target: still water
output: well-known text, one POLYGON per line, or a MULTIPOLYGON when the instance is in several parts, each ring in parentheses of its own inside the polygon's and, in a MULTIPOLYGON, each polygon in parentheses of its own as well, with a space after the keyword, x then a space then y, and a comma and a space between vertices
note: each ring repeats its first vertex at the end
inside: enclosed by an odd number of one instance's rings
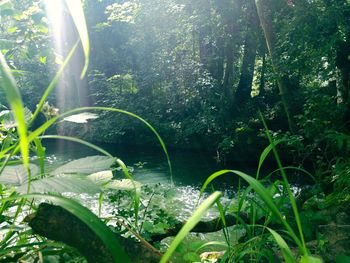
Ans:
MULTIPOLYGON (((110 153, 114 156, 120 158, 129 168, 135 180, 145 185, 146 184, 153 188, 158 187, 158 194, 153 196, 152 203, 171 213, 180 220, 185 220, 192 214, 199 202, 200 189, 206 178, 216 171, 222 169, 215 159, 210 153, 201 151, 179 150, 169 150, 169 154, 173 170, 173 179, 174 185, 170 185, 170 174, 166 157, 161 148, 132 147, 110 144, 98 145, 110 153)), ((46 168, 54 169, 61 165, 73 160, 94 155, 101 155, 100 153, 83 145, 61 141, 45 140, 42 145, 46 148, 46 159, 49 165, 46 168)), ((227 203, 234 193, 237 177, 231 175, 227 175, 217 179, 213 185, 214 188, 223 192, 222 202, 227 203)), ((86 194, 82 194, 66 193, 67 196, 80 200, 83 204, 97 214, 99 209, 98 200, 98 196, 90 196, 86 194)), ((108 197, 106 196, 101 215, 103 217, 109 217, 115 213, 116 205, 108 202, 108 197)), ((203 218, 210 218, 218 216, 218 209, 213 207, 207 213, 203 218)), ((142 197, 147 202, 149 196, 143 190, 142 197)), ((201 199, 205 198, 212 190, 211 186, 207 193, 201 199)), ((113 194, 113 189, 109 194, 113 194)))
MULTIPOLYGON (((98 145, 114 156, 119 158, 130 168, 135 180, 145 184, 161 183, 164 184, 170 183, 170 176, 169 167, 164 153, 161 148, 153 148, 108 144, 98 145)), ((224 168, 228 168, 253 173, 253 169, 238 164, 233 167, 224 167, 219 165, 212 153, 197 150, 168 150, 173 171, 173 180, 176 186, 187 186, 200 187, 204 182, 208 176, 217 171, 224 168)), ((63 142, 61 141, 46 140, 43 143, 46 148, 47 160, 57 166, 68 161, 93 155, 102 155, 98 152, 81 144, 63 142)), ((218 179, 214 185, 221 190, 227 187, 229 188, 237 184, 237 177, 230 175, 225 175, 218 179)))
MULTIPOLYGON (((188 150, 169 150, 169 154, 173 170, 173 179, 174 185, 170 184, 170 174, 166 157, 161 148, 131 147, 111 144, 99 145, 99 146, 110 153, 114 156, 120 158, 129 168, 135 180, 145 185, 149 185, 152 189, 158 187, 158 198, 147 196, 147 193, 141 193, 144 200, 151 198, 156 207, 161 207, 166 211, 170 212, 180 220, 185 220, 191 216, 198 204, 202 200, 211 193, 213 189, 222 191, 223 195, 221 199, 222 203, 228 205, 235 194, 237 188, 238 177, 232 174, 222 176, 214 181, 207 190, 207 193, 202 196, 200 201, 200 189, 206 179, 213 173, 221 169, 226 168, 241 170, 247 173, 250 170, 253 175, 253 169, 247 169, 238 164, 234 167, 221 167, 216 161, 213 155, 207 152, 188 150)), ((101 155, 100 153, 83 145, 59 141, 47 140, 42 142, 46 150, 47 161, 50 163, 49 168, 53 169, 69 161, 93 155, 101 155)), ((83 204, 94 212, 98 214, 98 196, 80 195, 71 193, 67 193, 70 197, 80 200, 83 204)), ((101 217, 109 217, 115 213, 116 205, 108 202, 106 197, 102 210, 101 217)), ((212 207, 203 218, 212 218, 218 216, 218 208, 212 207)), ((113 189, 109 194, 113 194, 113 189)))

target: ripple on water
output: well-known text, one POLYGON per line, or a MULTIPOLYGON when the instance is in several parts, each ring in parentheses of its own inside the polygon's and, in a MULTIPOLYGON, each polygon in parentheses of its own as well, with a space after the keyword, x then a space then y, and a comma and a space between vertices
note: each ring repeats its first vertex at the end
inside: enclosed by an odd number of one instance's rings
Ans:
MULTIPOLYGON (((173 186, 169 184, 159 184, 153 188, 152 184, 147 186, 148 191, 142 191, 141 197, 144 207, 148 207, 148 210, 155 209, 162 209, 169 215, 176 218, 181 221, 186 221, 193 213, 196 209, 197 205, 201 203, 204 199, 208 197, 208 194, 204 193, 200 198, 200 192, 199 187, 191 186, 173 186)), ((105 197, 103 202, 100 216, 104 218, 110 218, 115 217, 119 210, 131 208, 130 207, 132 201, 129 197, 112 203, 108 197, 116 193, 116 191, 112 190, 105 193, 105 197)), ((72 193, 65 193, 64 196, 78 200, 82 204, 93 212, 98 215, 99 211, 99 195, 78 194, 72 193)), ((203 220, 208 220, 220 215, 215 204, 214 206, 207 210, 203 217, 203 220)), ((228 191, 223 193, 221 201, 224 205, 229 203, 231 193, 228 191)))

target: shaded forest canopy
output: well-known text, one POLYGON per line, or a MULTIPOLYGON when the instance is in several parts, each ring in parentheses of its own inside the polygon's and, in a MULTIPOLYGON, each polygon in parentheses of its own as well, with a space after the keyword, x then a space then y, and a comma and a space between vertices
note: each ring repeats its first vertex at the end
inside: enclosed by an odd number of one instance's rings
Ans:
MULTIPOLYGON (((349 151, 349 138, 350 32, 350 8, 348 0, 258 0, 231 0, 107 1, 85 0, 84 4, 91 49, 89 69, 85 78, 80 80, 80 69, 83 65, 82 51, 78 52, 65 71, 56 93, 52 93, 47 106, 35 124, 39 125, 58 108, 60 112, 80 106, 93 105, 120 108, 137 114, 150 121, 169 147, 206 149, 221 163, 240 161, 255 163, 266 144, 266 138, 258 112, 261 111, 276 140, 283 139, 289 142, 283 145, 286 162, 301 165, 306 164, 316 170, 326 170, 334 164, 333 157, 346 158, 349 151)), ((1 6, 1 49, 12 68, 18 71, 16 77, 23 96, 24 105, 33 111, 56 70, 76 41, 76 30, 67 8, 62 10, 64 23, 59 34, 60 50, 52 37, 54 20, 46 18, 44 1, 35 1, 18 0, 1 6)), ((107 112, 85 125, 83 129, 72 124, 58 124, 58 130, 61 134, 76 135, 95 142, 140 144, 149 146, 157 143, 152 134, 135 120, 107 112)), ((7 105, 4 95, 0 99, 2 104, 7 105)))
MULTIPOLYGON (((262 128, 257 111, 262 111, 271 129, 283 137, 288 130, 299 143, 324 135, 327 129, 335 126, 346 128, 348 119, 350 55, 349 3, 345 1, 278 1, 270 0, 252 1, 231 0, 209 1, 88 1, 84 2, 91 43, 91 53, 90 64, 87 78, 81 81, 75 68, 81 66, 77 61, 65 73, 68 77, 62 85, 60 94, 51 98, 49 103, 63 111, 78 106, 93 105, 115 107, 131 111, 151 121, 169 146, 206 148, 218 153, 220 159, 235 159, 230 154, 252 149, 246 156, 257 156, 265 144, 260 140, 259 132, 262 128)), ((65 14, 66 25, 61 30, 62 54, 54 53, 47 39, 47 26, 42 1, 13 1, 18 15, 23 10, 25 15, 14 17, 18 25, 14 26, 5 12, 3 19, 6 23, 2 30, 3 39, 7 39, 6 44, 3 48, 13 67, 25 71, 25 75, 20 75, 20 84, 27 107, 34 109, 41 93, 48 83, 57 62, 57 55, 64 56, 76 40, 70 14, 65 14)), ((142 126, 123 118, 117 118, 112 114, 106 114, 93 124, 79 133, 88 139, 96 141, 121 143, 127 141, 142 144, 155 142, 142 126)), ((70 133, 74 128, 65 127, 65 132, 70 133)))

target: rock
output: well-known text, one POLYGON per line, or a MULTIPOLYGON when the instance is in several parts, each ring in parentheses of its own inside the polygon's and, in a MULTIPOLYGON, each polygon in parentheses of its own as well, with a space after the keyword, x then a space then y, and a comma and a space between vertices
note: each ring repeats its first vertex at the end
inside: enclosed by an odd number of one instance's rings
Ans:
POLYGON ((326 255, 324 256, 326 260, 332 261, 337 257, 335 256, 343 254, 350 255, 350 224, 337 224, 333 222, 327 225, 320 225, 318 228, 319 232, 325 236, 327 241, 326 247, 327 249, 326 255))

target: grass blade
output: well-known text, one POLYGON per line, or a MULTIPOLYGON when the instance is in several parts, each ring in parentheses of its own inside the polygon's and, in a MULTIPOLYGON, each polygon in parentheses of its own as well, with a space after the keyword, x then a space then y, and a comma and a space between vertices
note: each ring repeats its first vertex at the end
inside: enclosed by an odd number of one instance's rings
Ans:
POLYGON ((263 116, 260 111, 260 117, 262 121, 269 141, 272 146, 273 153, 279 168, 284 181, 285 187, 286 188, 293 211, 296 223, 298 228, 299 234, 301 240, 301 244, 298 244, 299 248, 301 249, 304 256, 307 257, 308 255, 308 250, 307 250, 305 242, 302 228, 300 218, 295 199, 291 190, 288 180, 278 153, 276 147, 274 146, 273 139, 268 129, 267 125, 263 116))
MULTIPOLYGON (((300 167, 288 166, 284 167, 283 166, 283 170, 293 170, 301 172, 305 174, 311 178, 315 183, 316 181, 315 177, 314 177, 311 173, 300 167)), ((282 170, 279 168, 278 168, 267 175, 266 178, 268 178, 273 174, 282 170)))
POLYGON ((209 246, 219 246, 224 248, 228 248, 228 244, 224 242, 214 241, 209 241, 211 242, 207 242, 196 249, 195 251, 197 254, 200 250, 209 246))
POLYGON ((60 139, 75 142, 81 144, 82 144, 99 152, 109 157, 114 158, 110 153, 100 147, 97 146, 84 140, 77 138, 68 136, 56 135, 44 135, 42 136, 38 136, 38 138, 43 139, 60 139))
POLYGON ((209 176, 204 183, 200 190, 200 196, 202 195, 207 187, 212 181, 218 177, 220 177, 220 176, 228 173, 232 173, 232 170, 221 170, 219 171, 218 171, 209 176))
POLYGON ((274 230, 267 227, 266 227, 270 233, 271 233, 274 238, 276 242, 280 248, 286 263, 295 263, 294 257, 289 247, 283 238, 275 231, 274 230))
POLYGON ((175 238, 166 252, 163 256, 160 262, 161 263, 166 263, 174 252, 177 247, 185 237, 193 228, 199 222, 201 218, 208 208, 210 208, 214 203, 221 195, 221 193, 219 192, 215 192, 212 194, 206 199, 204 201, 196 210, 193 214, 188 220, 176 236, 175 238))
POLYGON ((277 141, 273 142, 273 145, 271 144, 268 145, 264 150, 260 156, 259 161, 259 162, 256 175, 256 179, 260 178, 259 177, 260 172, 262 164, 263 164, 266 158, 273 148, 274 147, 280 143, 286 141, 284 140, 275 140, 277 141))
MULTIPOLYGON (((312 256, 308 255, 305 255, 301 257, 300 263, 323 263, 323 260, 317 257, 312 256)), ((346 260, 346 261, 343 262, 348 262, 347 260, 348 260, 347 258, 346 260)))
POLYGON ((41 142, 42 141, 37 138, 33 140, 35 141, 34 142, 36 149, 39 162, 40 169, 40 173, 41 179, 44 176, 45 172, 45 149, 42 145, 41 142))
POLYGON ((23 160, 23 163, 27 168, 29 164, 29 146, 27 134, 27 127, 25 121, 25 115, 24 108, 20 92, 17 86, 14 78, 11 73, 10 69, 6 62, 6 61, 1 52, 0 53, 0 84, 4 90, 8 101, 10 105, 15 118, 17 124, 17 128, 20 140, 20 144, 19 142, 23 160))
POLYGON ((284 218, 278 209, 269 193, 259 181, 248 175, 240 171, 234 170, 223 170, 215 173, 208 177, 201 189, 202 194, 208 184, 212 182, 216 178, 224 174, 229 173, 236 174, 247 182, 254 190, 264 202, 268 208, 273 214, 280 221, 294 241, 299 247, 302 247, 302 244, 299 239, 295 234, 292 228, 284 218))

